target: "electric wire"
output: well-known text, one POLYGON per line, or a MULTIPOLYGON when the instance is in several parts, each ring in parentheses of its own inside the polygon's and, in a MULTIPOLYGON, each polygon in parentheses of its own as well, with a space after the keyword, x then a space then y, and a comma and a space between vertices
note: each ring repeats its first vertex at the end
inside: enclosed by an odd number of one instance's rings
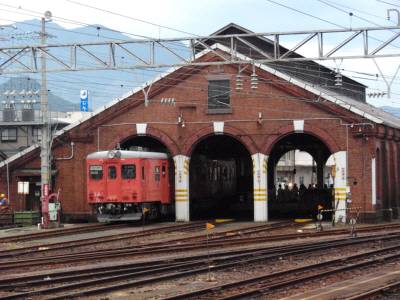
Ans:
MULTIPOLYGON (((158 25, 155 25, 155 26, 158 26, 158 25)), ((153 24, 154 25, 154 24, 153 24)))

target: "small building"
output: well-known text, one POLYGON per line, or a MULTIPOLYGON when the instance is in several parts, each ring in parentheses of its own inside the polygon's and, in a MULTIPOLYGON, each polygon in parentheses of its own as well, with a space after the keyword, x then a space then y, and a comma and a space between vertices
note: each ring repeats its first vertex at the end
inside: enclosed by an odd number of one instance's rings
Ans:
MULTIPOLYGON (((345 218, 349 207, 359 210, 363 220, 377 220, 399 216, 400 176, 400 120, 366 103, 364 85, 344 76, 340 86, 335 85, 335 72, 315 62, 272 62, 254 65, 223 64, 176 68, 103 107, 93 114, 57 131, 52 148, 52 190, 61 190, 61 199, 64 216, 69 219, 87 219, 93 214, 86 202, 86 181, 85 158, 91 152, 118 148, 127 149, 142 147, 167 153, 173 162, 175 178, 171 183, 175 190, 174 212, 177 221, 187 221, 194 218, 219 215, 244 217, 257 221, 265 221, 275 216, 267 196, 276 183, 278 162, 285 153, 295 150, 306 152, 313 157, 316 185, 322 188, 325 181, 324 169, 328 160, 332 160, 331 173, 334 189, 334 207, 340 209, 336 217, 345 218), (145 105, 143 89, 148 91, 148 106, 145 105), (175 105, 170 105, 163 99, 174 99, 175 105)), ((17 195, 17 181, 28 181, 35 185, 39 184, 39 145, 35 144, 0 163, 0 190, 10 190, 11 205, 17 210, 29 209, 27 200, 17 195)), ((204 62, 217 62, 234 54, 249 60, 263 53, 274 53, 273 41, 262 38, 248 37, 233 51, 217 39, 207 40, 208 48, 199 49, 195 59, 204 62)), ((229 24, 212 35, 252 32, 235 24, 229 24)), ((277 203, 275 209, 280 210, 286 203, 277 203)), ((288 210, 296 210, 296 206, 286 206, 288 210)), ((281 54, 289 50, 281 47, 281 54)), ((312 211, 315 203, 308 207, 312 211)))

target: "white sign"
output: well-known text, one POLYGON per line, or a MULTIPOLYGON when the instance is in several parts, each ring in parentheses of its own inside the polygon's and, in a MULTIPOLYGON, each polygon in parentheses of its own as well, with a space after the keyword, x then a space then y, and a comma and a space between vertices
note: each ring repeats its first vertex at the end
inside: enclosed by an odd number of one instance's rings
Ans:
POLYGON ((18 194, 29 194, 29 182, 18 182, 18 194))

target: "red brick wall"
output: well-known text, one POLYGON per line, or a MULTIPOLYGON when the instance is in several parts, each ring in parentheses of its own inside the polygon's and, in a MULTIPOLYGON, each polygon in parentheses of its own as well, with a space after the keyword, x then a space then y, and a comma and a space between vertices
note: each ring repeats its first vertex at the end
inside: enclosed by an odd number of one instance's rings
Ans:
MULTIPOLYGON (((356 123, 366 121, 353 114, 328 102, 309 102, 317 100, 316 96, 277 78, 263 71, 258 71, 260 78, 257 91, 251 90, 248 76, 244 80, 243 91, 238 94, 235 90, 235 77, 238 68, 230 66, 202 68, 190 75, 183 75, 178 72, 180 80, 172 80, 170 76, 153 85, 148 108, 143 105, 143 93, 139 92, 72 130, 60 138, 61 142, 54 146, 53 157, 67 157, 70 153, 70 140, 75 141, 75 151, 73 160, 54 161, 58 171, 55 189, 61 188, 63 212, 70 214, 84 214, 91 211, 85 200, 86 191, 85 176, 85 157, 89 153, 97 150, 97 129, 99 125, 130 123, 126 125, 100 128, 100 150, 106 150, 136 134, 135 123, 148 123, 148 131, 150 135, 164 142, 174 156, 179 153, 189 155, 198 141, 212 133, 212 121, 224 121, 228 133, 243 143, 251 154, 258 152, 268 153, 275 141, 292 130, 292 119, 305 119, 305 130, 321 139, 333 151, 346 150, 346 126, 341 125, 340 117, 343 123, 347 122, 356 123), (231 74, 231 102, 233 110, 232 114, 207 114, 208 76, 215 74, 217 69, 223 74, 231 74), (160 98, 174 98, 178 101, 175 106, 161 105, 160 98), (176 124, 179 114, 182 114, 185 121, 185 129, 176 124), (256 120, 260 111, 265 119, 260 125, 256 120)), ((349 176, 357 179, 357 185, 351 185, 354 206, 360 206, 366 211, 374 211, 371 202, 371 158, 375 156, 375 139, 356 136, 355 129, 349 129, 349 176)), ((4 176, 1 176, 0 189, 4 184, 4 176)), ((27 164, 37 164, 37 159, 27 164)))

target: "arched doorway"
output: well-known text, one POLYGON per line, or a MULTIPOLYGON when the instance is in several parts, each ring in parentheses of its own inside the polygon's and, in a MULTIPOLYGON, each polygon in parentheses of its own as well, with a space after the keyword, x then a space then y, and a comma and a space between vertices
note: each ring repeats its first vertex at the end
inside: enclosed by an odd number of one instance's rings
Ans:
POLYGON ((322 205, 325 208, 331 208, 333 199, 332 195, 333 181, 329 178, 330 166, 326 167, 327 162, 332 153, 324 142, 318 138, 310 134, 302 133, 292 133, 285 136, 276 142, 270 152, 268 162, 269 217, 273 218, 282 218, 315 217, 318 205, 322 205))
POLYGON ((170 152, 168 148, 160 141, 155 138, 148 136, 133 136, 131 137, 126 139, 120 143, 120 148, 123 150, 135 150, 144 151, 161 152, 166 153, 170 155, 170 152))
MULTIPOLYGON (((171 198, 171 205, 163 205, 161 208, 161 214, 168 217, 168 219, 173 219, 175 218, 174 214, 175 210, 174 192, 175 184, 174 185, 175 172, 174 163, 171 152, 165 144, 159 140, 151 136, 139 136, 135 135, 128 138, 122 141, 119 145, 121 150, 143 151, 150 152, 157 152, 166 153, 169 157, 168 171, 170 196, 171 198)), ((153 176, 157 176, 156 172, 153 176)))
POLYGON ((253 168, 251 156, 246 147, 233 137, 226 135, 211 135, 198 142, 191 155, 189 168, 190 212, 191 219, 212 218, 210 217, 249 219, 253 219, 253 168))

